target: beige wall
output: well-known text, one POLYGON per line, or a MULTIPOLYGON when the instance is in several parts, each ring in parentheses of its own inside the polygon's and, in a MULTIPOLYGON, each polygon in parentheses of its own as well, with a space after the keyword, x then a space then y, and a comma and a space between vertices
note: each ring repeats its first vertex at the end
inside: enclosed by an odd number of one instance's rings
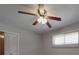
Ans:
POLYGON ((66 55, 71 54, 79 54, 79 47, 75 48, 56 48, 52 46, 52 36, 56 34, 63 33, 65 33, 75 31, 79 31, 79 24, 78 23, 76 24, 70 25, 57 30, 52 31, 43 35, 43 45, 44 43, 43 48, 44 46, 43 51, 44 51, 43 54, 47 54, 47 55, 51 54, 54 55, 55 53, 55 55, 68 54, 66 55))
MULTIPOLYGON (((67 26, 63 28, 52 31, 48 33, 46 33, 42 36, 43 35, 36 34, 36 33, 25 30, 23 30, 18 28, 12 27, 14 26, 5 25, 0 23, 0 30, 4 30, 12 32, 19 33, 20 34, 19 47, 19 54, 24 55, 29 55, 27 54, 31 55, 35 55, 33 54, 37 55, 40 54, 44 54, 48 55, 53 54, 51 55, 58 54, 56 55, 61 54, 59 55, 64 54, 79 54, 79 48, 78 47, 76 48, 53 48, 52 45, 52 36, 55 34, 64 33, 72 31, 79 31, 79 24, 75 24, 68 26, 67 26)), ((18 45, 17 46, 18 48, 18 45)))

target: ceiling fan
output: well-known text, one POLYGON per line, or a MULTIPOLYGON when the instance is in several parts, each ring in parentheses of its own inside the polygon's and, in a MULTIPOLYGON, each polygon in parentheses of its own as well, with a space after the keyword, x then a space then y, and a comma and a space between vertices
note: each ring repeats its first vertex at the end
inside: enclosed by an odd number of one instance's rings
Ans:
POLYGON ((31 12, 18 11, 18 13, 31 15, 36 16, 37 16, 37 18, 32 25, 36 25, 38 23, 47 24, 47 25, 50 29, 52 27, 50 23, 47 21, 52 20, 61 21, 61 18, 59 17, 49 16, 48 17, 47 12, 44 7, 44 4, 38 4, 38 6, 37 13, 39 14, 29 13, 31 12))

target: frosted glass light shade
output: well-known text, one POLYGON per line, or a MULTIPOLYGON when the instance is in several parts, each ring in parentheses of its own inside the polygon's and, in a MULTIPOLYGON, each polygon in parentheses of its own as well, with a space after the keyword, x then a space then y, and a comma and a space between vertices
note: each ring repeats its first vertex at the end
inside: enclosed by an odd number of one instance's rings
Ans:
POLYGON ((47 19, 43 18, 44 17, 39 17, 38 21, 37 19, 38 22, 43 24, 47 23, 47 19))

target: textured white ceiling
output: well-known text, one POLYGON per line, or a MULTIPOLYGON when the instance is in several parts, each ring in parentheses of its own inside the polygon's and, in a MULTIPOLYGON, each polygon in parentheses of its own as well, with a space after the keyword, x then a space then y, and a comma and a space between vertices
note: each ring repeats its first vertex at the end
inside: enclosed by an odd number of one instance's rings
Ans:
POLYGON ((64 26, 78 22, 79 22, 79 5, 75 4, 74 5, 68 4, 51 4, 45 5, 46 11, 47 9, 47 14, 49 15, 58 16, 62 18, 62 21, 61 22, 55 21, 50 21, 50 22, 52 26, 52 28, 51 29, 46 26, 47 25, 38 24, 35 26, 32 25, 33 21, 35 18, 34 16, 19 14, 17 12, 18 10, 22 10, 35 13, 37 12, 36 8, 37 10, 37 5, 34 5, 30 4, 28 5, 0 5, 0 22, 8 24, 14 26, 18 26, 16 27, 21 28, 27 30, 34 31, 38 33, 42 33, 47 32, 52 30, 57 29, 64 26))

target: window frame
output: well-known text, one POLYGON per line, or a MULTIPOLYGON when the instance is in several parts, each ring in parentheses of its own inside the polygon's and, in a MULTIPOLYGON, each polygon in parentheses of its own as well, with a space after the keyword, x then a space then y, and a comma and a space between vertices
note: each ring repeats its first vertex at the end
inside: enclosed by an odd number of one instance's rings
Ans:
POLYGON ((53 47, 60 48, 61 47, 63 47, 66 48, 64 47, 69 48, 75 48, 73 47, 78 48, 79 48, 79 31, 69 31, 71 32, 61 33, 57 33, 52 36, 52 43, 53 47), (73 32, 78 32, 78 44, 69 44, 57 45, 54 44, 54 38, 53 37, 57 35, 64 35, 70 33, 75 33, 73 32))

